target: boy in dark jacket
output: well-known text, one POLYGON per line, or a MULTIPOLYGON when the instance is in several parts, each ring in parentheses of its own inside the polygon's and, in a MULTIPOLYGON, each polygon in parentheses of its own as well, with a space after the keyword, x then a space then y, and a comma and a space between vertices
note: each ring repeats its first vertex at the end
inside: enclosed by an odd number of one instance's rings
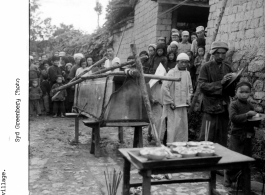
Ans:
POLYGON ((63 79, 63 77, 62 75, 58 75, 57 78, 56 83, 52 86, 51 90, 50 95, 52 98, 53 104, 53 108, 54 116, 52 117, 57 117, 58 111, 58 107, 61 113, 61 117, 63 118, 64 117, 65 109, 64 102, 67 95, 67 94, 66 90, 62 90, 56 97, 52 97, 57 93, 53 90, 63 85, 62 83, 63 79))
POLYGON ((49 114, 50 110, 49 106, 50 107, 49 101, 50 97, 49 98, 50 90, 50 85, 48 81, 48 76, 44 74, 42 74, 42 79, 40 87, 42 91, 43 96, 42 98, 44 111, 46 115, 49 114))
MULTIPOLYGON (((238 83, 236 87, 236 94, 237 100, 232 102, 229 108, 229 117, 231 121, 232 125, 231 134, 229 142, 229 149, 242 154, 249 156, 251 156, 252 147, 251 144, 251 140, 254 136, 255 131, 254 130, 254 126, 259 125, 259 122, 250 122, 247 120, 258 114, 254 111, 254 107, 246 100, 249 98, 251 91, 251 84, 247 82, 241 81, 243 82, 238 83)), ((226 170, 224 180, 225 178, 225 186, 231 186, 231 184, 237 180, 237 177, 240 170, 236 169, 231 170, 226 170)))
POLYGON ((34 113, 35 110, 36 112, 36 116, 39 116, 41 114, 40 101, 42 95, 42 91, 40 87, 38 85, 38 80, 32 80, 32 85, 29 89, 29 101, 30 111, 30 115, 31 117, 34 113))

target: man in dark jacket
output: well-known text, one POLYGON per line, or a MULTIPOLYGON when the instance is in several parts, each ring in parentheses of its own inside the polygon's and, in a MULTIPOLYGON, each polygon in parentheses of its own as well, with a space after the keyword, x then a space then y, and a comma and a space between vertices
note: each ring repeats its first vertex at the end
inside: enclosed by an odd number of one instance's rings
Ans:
POLYGON ((206 140, 218 143, 224 146, 227 146, 227 139, 229 116, 228 111, 228 107, 230 99, 229 96, 233 96, 228 92, 230 91, 225 90, 224 86, 232 77, 232 71, 230 65, 226 62, 224 62, 226 54, 228 47, 227 43, 223 42, 212 42, 210 54, 213 54, 214 60, 210 61, 203 65, 200 71, 199 80, 199 84, 203 95, 202 104, 202 111, 204 112, 201 129, 199 140, 206 140))

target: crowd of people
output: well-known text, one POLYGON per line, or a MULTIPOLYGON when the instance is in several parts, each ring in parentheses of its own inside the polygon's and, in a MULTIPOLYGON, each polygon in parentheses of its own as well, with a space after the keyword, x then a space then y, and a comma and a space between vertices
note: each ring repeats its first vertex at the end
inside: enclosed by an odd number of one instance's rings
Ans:
MULTIPOLYGON (((232 126, 232 134, 230 138, 230 149, 250 156, 251 153, 249 149, 251 140, 254 134, 253 124, 247 120, 257 114, 247 100, 250 95, 251 88, 251 84, 247 82, 239 82, 237 85, 228 83, 233 80, 231 67, 225 60, 228 44, 220 41, 213 42, 209 53, 213 56, 213 60, 206 62, 204 58, 205 54, 205 32, 203 26, 197 26, 196 32, 180 31, 176 29, 172 29, 169 42, 167 44, 165 37, 159 37, 156 43, 151 43, 146 50, 140 52, 139 57, 146 56, 142 61, 143 69, 145 74, 155 74, 158 68, 162 66, 167 76, 181 78, 180 82, 165 81, 161 82, 161 89, 158 93, 162 94, 161 103, 154 99, 152 101, 152 105, 159 103, 162 107, 159 126, 159 137, 163 143, 181 141, 188 141, 188 121, 187 106, 191 105, 192 98, 195 90, 199 85, 202 95, 202 100, 200 103, 201 110, 204 114, 202 119, 202 123, 199 140, 207 140, 227 146, 228 125, 230 119, 232 126), (236 101, 230 103, 231 98, 236 94, 236 101)), ((58 53, 49 60, 37 61, 31 61, 30 68, 30 87, 29 91, 30 105, 30 115, 41 115, 42 111, 46 114, 53 114, 53 118, 59 116, 64 117, 65 112, 72 112, 75 86, 62 91, 55 97, 54 89, 68 82, 76 76, 80 74, 93 64, 93 57, 86 57, 80 53, 75 54, 73 57, 58 53)), ((106 53, 107 59, 102 67, 95 67, 86 74, 90 74, 96 71, 100 68, 106 68, 120 64, 120 59, 114 55, 114 48, 108 47, 106 53)), ((236 172, 227 170, 226 179, 226 184, 230 185, 236 172)), ((127 61, 135 59, 131 56, 129 56, 127 61)), ((148 137, 152 137, 151 130, 148 137)))

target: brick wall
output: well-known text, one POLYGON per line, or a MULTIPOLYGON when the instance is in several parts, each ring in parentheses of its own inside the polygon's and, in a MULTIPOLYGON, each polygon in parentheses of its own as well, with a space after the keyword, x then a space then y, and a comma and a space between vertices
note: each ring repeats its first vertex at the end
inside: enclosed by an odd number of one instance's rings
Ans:
MULTIPOLYGON (((265 0, 228 0, 218 33, 217 40, 220 40, 228 42, 230 50, 232 65, 232 69, 236 70, 247 66, 247 70, 243 75, 243 79, 252 83, 253 89, 251 99, 255 106, 256 111, 263 113, 265 113, 265 0)), ((209 0, 210 7, 210 12, 208 20, 207 45, 206 49, 209 49, 209 41, 211 40, 216 19, 219 14, 222 1, 216 0, 209 0)))
MULTIPOLYGON (((121 60, 122 62, 126 61, 127 57, 132 54, 131 53, 130 48, 130 43, 131 43, 135 42, 138 52, 145 50, 147 51, 147 48, 150 43, 155 43, 156 41, 157 34, 156 33, 157 25, 156 27, 157 22, 158 4, 158 3, 148 0, 139 0, 136 6, 135 7, 134 19, 134 23, 132 27, 126 28, 127 30, 125 31, 119 51, 118 56, 121 60)), ((122 33, 122 32, 119 33, 114 35, 114 49, 116 50, 118 47, 122 33)), ((121 29, 122 30, 125 28, 121 29)))

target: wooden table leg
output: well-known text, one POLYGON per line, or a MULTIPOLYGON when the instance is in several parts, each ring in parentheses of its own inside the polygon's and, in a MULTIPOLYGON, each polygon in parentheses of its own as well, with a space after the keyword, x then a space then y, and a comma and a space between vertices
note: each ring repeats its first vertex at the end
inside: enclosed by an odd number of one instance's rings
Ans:
POLYGON ((216 172, 217 171, 213 170, 211 171, 210 172, 209 190, 209 195, 214 195, 216 192, 216 172))
POLYGON ((143 195, 151 195, 151 171, 149 170, 144 170, 146 171, 142 171, 143 181, 142 185, 142 189, 143 195))
POLYGON ((122 158, 124 159, 123 175, 123 193, 121 194, 126 195, 130 195, 130 172, 131 164, 126 158, 122 158))
POLYGON ((75 142, 78 143, 79 141, 79 117, 76 116, 75 119, 75 142))
POLYGON ((133 148, 140 147, 140 148, 143 147, 143 142, 142 131, 142 127, 140 126, 135 126, 137 127, 133 127, 135 128, 134 135, 133 148))
POLYGON ((118 135, 120 143, 123 144, 124 143, 123 136, 123 127, 118 127, 118 135))
POLYGON ((99 125, 98 125, 94 127, 94 131, 95 135, 94 134, 95 142, 95 157, 100 157, 100 129, 99 125))
POLYGON ((92 130, 91 143, 91 145, 90 154, 94 154, 95 152, 95 130, 93 126, 92 130))
POLYGON ((242 170, 242 183, 243 181, 242 186, 243 194, 246 195, 252 194, 251 193, 251 181, 250 166, 249 164, 245 164, 245 165, 242 170))

